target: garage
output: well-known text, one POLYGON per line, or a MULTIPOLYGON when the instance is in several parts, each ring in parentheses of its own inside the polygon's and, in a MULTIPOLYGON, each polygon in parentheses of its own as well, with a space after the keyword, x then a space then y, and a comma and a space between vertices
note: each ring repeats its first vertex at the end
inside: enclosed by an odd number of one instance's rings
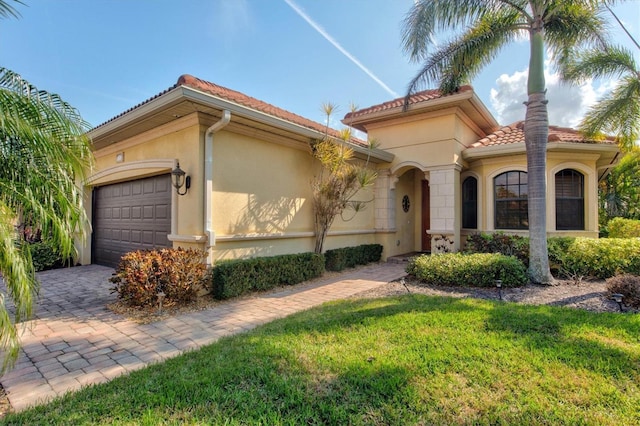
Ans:
POLYGON ((171 247, 172 245, 167 238, 171 231, 171 185, 170 174, 162 175, 102 186, 94 188, 93 195, 93 222, 92 263, 113 267, 117 267, 121 256, 130 251, 160 247, 171 247))

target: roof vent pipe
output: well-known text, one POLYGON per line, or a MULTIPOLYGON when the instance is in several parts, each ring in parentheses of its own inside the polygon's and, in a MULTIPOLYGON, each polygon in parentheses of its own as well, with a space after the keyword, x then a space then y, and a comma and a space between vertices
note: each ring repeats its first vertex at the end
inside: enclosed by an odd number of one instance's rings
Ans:
POLYGON ((213 135, 224 127, 230 122, 231 114, 230 110, 223 110, 221 119, 212 125, 206 130, 205 135, 204 175, 204 228, 207 239, 207 245, 206 249, 207 253, 207 266, 213 263, 212 248, 215 244, 215 234, 212 223, 212 203, 213 187, 212 183, 213 177, 213 135))

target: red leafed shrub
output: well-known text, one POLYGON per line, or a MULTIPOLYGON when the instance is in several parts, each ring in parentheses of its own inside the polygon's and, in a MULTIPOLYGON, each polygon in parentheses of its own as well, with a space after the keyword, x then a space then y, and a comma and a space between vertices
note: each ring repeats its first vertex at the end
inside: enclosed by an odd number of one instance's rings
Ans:
POLYGON ((624 304, 635 308, 640 308, 640 276, 629 274, 622 274, 610 278, 606 280, 606 284, 609 297, 613 294, 617 293, 623 295, 624 304))
POLYGON ((174 249, 146 250, 129 252, 122 257, 115 274, 110 281, 116 284, 114 289, 120 299, 133 306, 149 306, 157 303, 157 293, 164 292, 166 304, 179 303, 185 303, 191 301, 202 287, 206 268, 204 261, 206 254, 202 251, 191 249, 178 248, 174 249))

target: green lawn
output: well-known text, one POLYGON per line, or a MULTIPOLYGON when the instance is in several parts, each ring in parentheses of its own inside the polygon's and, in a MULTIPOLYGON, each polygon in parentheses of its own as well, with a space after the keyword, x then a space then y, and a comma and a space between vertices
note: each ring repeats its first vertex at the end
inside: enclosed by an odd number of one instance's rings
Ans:
POLYGON ((274 322, 244 335, 223 339, 215 344, 99 386, 88 388, 40 407, 2 419, 10 424, 229 424, 297 425, 354 424, 379 425, 396 424, 566 424, 623 425, 640 424, 640 315, 598 314, 577 310, 486 301, 409 295, 401 297, 333 303, 274 322))

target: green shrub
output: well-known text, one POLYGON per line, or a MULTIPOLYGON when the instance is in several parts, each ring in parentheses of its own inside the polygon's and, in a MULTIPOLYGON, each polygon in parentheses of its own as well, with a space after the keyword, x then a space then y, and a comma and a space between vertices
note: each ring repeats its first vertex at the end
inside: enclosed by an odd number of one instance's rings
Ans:
POLYGON ((379 261, 382 254, 383 246, 379 244, 368 244, 358 246, 327 250, 325 254, 325 266, 328 271, 341 271, 344 269, 379 261))
POLYGON ((452 286, 491 287, 495 286, 494 280, 501 279, 503 287, 512 287, 524 285, 528 281, 525 266, 515 257, 496 253, 492 254, 488 253, 465 254, 461 253, 445 253, 447 254, 422 255, 411 259, 407 268, 407 272, 427 284, 452 286))
POLYGON ((210 270, 207 280, 215 299, 229 299, 252 291, 265 290, 281 285, 293 285, 320 276, 324 271, 325 260, 323 255, 312 253, 295 254, 256 258, 222 261, 218 263, 210 270))
MULTIPOLYGON (((529 238, 515 235, 509 235, 499 232, 492 234, 487 234, 483 233, 471 235, 467 238, 467 242, 465 248, 465 253, 498 253, 516 256, 527 267, 529 263, 529 238)), ((564 265, 564 261, 568 248, 574 241, 576 237, 549 237, 547 241, 548 245, 548 254, 551 272, 556 276, 562 274, 565 270, 564 265)))
POLYGON ((566 273, 565 259, 570 246, 575 241, 575 237, 551 237, 547 239, 548 251, 548 256, 551 271, 555 277, 566 273))
POLYGON ((157 293, 164 292, 166 303, 185 303, 191 301, 202 287, 206 269, 204 262, 206 253, 199 250, 177 248, 176 249, 142 250, 127 253, 122 257, 115 274, 110 281, 116 284, 115 289, 120 299, 133 306, 149 306, 157 303, 157 293))
POLYGON ((56 248, 50 243, 43 241, 28 243, 31 254, 33 265, 36 272, 52 269, 60 268, 71 264, 74 259, 63 259, 56 248))
POLYGON ((515 256, 527 267, 529 263, 529 238, 517 235, 510 235, 499 232, 491 234, 481 233, 471 235, 467 237, 466 246, 464 251, 468 253, 500 253, 507 256, 515 256))
POLYGON ((612 238, 599 239, 585 238, 576 238, 574 242, 569 246, 564 261, 564 267, 576 274, 604 279, 623 273, 628 273, 640 275, 640 239, 612 238))
POLYGON ((608 235, 609 238, 631 238, 640 237, 640 220, 628 219, 617 217, 610 220, 607 225, 608 235))
POLYGON ((610 298, 612 294, 618 293, 624 296, 623 302, 627 305, 636 308, 640 308, 640 276, 629 274, 621 274, 607 279, 606 283, 608 295, 610 298))

